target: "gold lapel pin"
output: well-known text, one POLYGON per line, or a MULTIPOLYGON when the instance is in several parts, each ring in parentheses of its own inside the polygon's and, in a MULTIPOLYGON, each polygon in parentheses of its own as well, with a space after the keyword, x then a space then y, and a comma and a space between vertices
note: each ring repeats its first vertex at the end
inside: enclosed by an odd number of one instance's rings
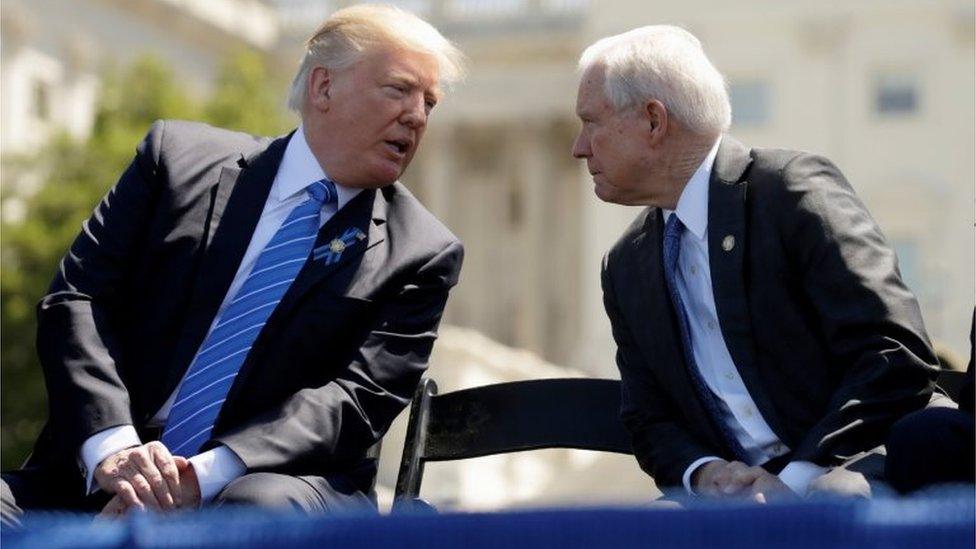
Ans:
POLYGON ((722 246, 723 250, 727 252, 732 250, 735 245, 735 237, 732 235, 726 235, 722 241, 722 246))
POLYGON ((334 253, 339 254, 343 252, 346 248, 346 244, 340 239, 336 238, 331 241, 329 247, 330 245, 330 251, 334 253))

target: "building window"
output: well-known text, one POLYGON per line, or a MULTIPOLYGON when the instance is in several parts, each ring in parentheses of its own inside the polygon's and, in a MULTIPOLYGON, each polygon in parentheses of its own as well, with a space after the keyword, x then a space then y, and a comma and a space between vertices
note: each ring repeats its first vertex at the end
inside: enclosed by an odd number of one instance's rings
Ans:
POLYGON ((739 127, 754 126, 761 126, 768 123, 770 116, 770 92, 768 82, 755 80, 754 81, 731 82, 729 89, 733 124, 739 127))
POLYGON ((875 102, 875 112, 885 116, 895 116, 911 114, 918 110, 919 102, 918 82, 913 75, 899 73, 881 74, 876 78, 874 98, 875 102))
POLYGON ((40 80, 34 80, 31 93, 31 112, 35 119, 43 121, 50 121, 50 87, 48 83, 40 80))

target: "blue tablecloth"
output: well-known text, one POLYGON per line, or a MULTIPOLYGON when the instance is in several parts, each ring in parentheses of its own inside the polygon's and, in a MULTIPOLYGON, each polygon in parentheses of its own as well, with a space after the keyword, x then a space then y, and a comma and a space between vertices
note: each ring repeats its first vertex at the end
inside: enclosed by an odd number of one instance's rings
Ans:
POLYGON ((976 543, 976 501, 970 490, 948 496, 866 501, 808 501, 794 504, 770 505, 702 503, 683 509, 634 508, 585 508, 532 510, 489 513, 456 513, 379 516, 353 515, 311 517, 246 510, 213 510, 172 516, 134 515, 112 523, 75 515, 29 515, 22 530, 3 530, 0 541, 4 549, 27 547, 61 548, 132 547, 163 548, 218 547, 307 547, 488 548, 642 547, 697 548, 716 547, 741 548, 879 548, 972 549, 976 543))

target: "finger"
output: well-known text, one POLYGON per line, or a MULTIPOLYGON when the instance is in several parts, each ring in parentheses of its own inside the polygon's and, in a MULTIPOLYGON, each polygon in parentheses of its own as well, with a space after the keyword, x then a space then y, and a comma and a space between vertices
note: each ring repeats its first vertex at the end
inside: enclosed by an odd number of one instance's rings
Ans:
POLYGON ((731 463, 726 463, 726 464, 718 468, 712 476, 711 482, 720 485, 727 483, 732 474, 733 468, 731 463))
POLYGON ((154 487, 154 492, 165 508, 169 509, 181 506, 180 499, 181 491, 179 475, 179 471, 173 458, 166 447, 159 442, 147 444, 147 448, 153 459, 156 467, 160 474, 164 489, 158 490, 154 487))
POLYGON ((717 495, 723 496, 732 494, 737 492, 740 488, 732 481, 735 467, 726 467, 713 477, 713 481, 716 487, 717 495))
POLYGON ((752 498, 756 503, 765 505, 766 504, 766 500, 765 496, 762 492, 758 492, 754 494, 753 494, 752 498))
POLYGON ((730 481, 741 486, 751 485, 753 483, 759 478, 765 474, 765 471, 759 467, 750 467, 748 468, 739 468, 732 473, 730 481))
MULTIPOLYGON (((131 490, 136 500, 140 503, 143 510, 148 506, 158 509, 159 505, 147 480, 142 475, 138 467, 131 461, 127 461, 121 468, 121 477, 118 483, 119 486, 125 485, 131 490)), ((131 505, 130 501, 127 497, 126 503, 131 505)))
POLYGON ((160 503, 156 497, 148 480, 141 474, 141 473, 137 473, 126 479, 134 490, 138 498, 145 506, 155 510, 160 510, 160 503))
POLYGON ((145 504, 140 500, 131 484, 127 481, 120 481, 116 491, 116 496, 118 497, 125 508, 134 508, 140 510, 145 510, 145 504))
POLYGON ((765 470, 759 467, 748 467, 740 466, 735 468, 729 476, 729 480, 722 487, 723 492, 727 495, 737 494, 748 487, 752 485, 765 474, 765 470))
POLYGON ((145 447, 140 447, 129 454, 129 465, 125 469, 127 479, 135 490, 140 499, 150 507, 157 510, 161 508, 161 502, 157 493, 168 493, 168 488, 162 476, 145 447))
POLYGON ((713 482, 709 482, 699 488, 698 493, 704 496, 715 497, 720 494, 718 485, 713 482))
POLYGON ((119 496, 114 496, 106 505, 97 516, 98 519, 112 519, 121 516, 124 509, 124 504, 119 496))
POLYGON ((116 484, 119 480, 124 478, 122 474, 120 464, 125 462, 124 458, 116 454, 105 459, 99 464, 94 473, 94 477, 99 487, 107 492, 115 494, 116 490, 116 484))

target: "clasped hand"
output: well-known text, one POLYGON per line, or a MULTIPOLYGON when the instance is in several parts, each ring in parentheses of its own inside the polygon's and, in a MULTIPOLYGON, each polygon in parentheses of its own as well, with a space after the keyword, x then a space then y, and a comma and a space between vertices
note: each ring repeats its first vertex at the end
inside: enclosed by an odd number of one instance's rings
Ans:
POLYGON ((728 462, 716 459, 701 466, 693 473, 693 485, 697 493, 706 496, 722 498, 747 498, 762 504, 772 500, 794 499, 798 497, 792 490, 775 475, 758 466, 751 467, 739 461, 728 462))
POLYGON ((162 443, 154 441, 143 445, 123 450, 104 459, 94 472, 94 478, 100 488, 114 496, 99 515, 109 517, 122 515, 130 509, 162 511, 198 506, 200 501, 199 485, 193 467, 186 458, 172 455, 162 443))

